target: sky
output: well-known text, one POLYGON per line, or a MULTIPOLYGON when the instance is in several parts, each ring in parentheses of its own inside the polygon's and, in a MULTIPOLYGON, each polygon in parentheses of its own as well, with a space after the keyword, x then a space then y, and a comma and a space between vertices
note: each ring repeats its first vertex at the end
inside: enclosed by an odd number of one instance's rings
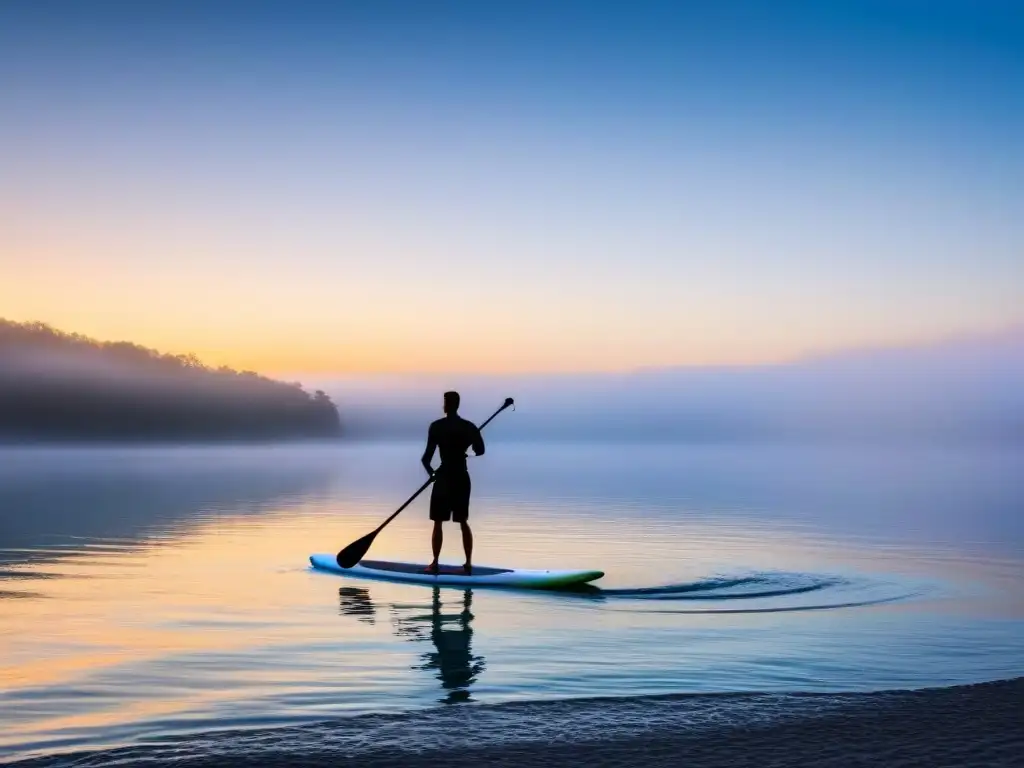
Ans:
POLYGON ((1024 320, 1024 9, 1015 2, 575 2, 173 2, 69 2, 0 0, 0 317, 39 321, 103 339, 122 339, 264 373, 522 373, 616 371, 648 366, 752 364, 848 348, 916 343, 1006 328, 1024 320))

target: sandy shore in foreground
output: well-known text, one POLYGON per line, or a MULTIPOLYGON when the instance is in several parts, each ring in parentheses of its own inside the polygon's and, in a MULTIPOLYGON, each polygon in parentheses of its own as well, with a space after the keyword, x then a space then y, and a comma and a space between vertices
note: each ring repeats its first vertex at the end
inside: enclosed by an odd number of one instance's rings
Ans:
POLYGON ((383 768, 514 766, 557 768, 564 766, 688 766, 692 768, 802 766, 825 768, 843 766, 1024 767, 1024 677, 1009 681, 936 689, 858 694, 731 694, 575 700, 482 706, 453 706, 401 715, 364 716, 308 726, 201 735, 168 743, 20 762, 18 766, 92 766, 173 765, 203 768, 254 765, 270 768, 338 767, 383 768))
MULTIPOLYGON (((516 747, 466 754, 442 761, 450 768, 467 768, 472 765, 523 766, 680 766, 715 768, 814 766, 821 768, 845 766, 898 767, 902 766, 969 767, 1024 766, 1024 678, 1009 682, 918 692, 865 694, 862 701, 845 702, 828 713, 776 724, 724 726, 716 732, 689 733, 659 728, 643 736, 586 744, 516 747)), ((375 767, 437 764, 436 758, 413 761, 379 759, 371 764, 375 767)))

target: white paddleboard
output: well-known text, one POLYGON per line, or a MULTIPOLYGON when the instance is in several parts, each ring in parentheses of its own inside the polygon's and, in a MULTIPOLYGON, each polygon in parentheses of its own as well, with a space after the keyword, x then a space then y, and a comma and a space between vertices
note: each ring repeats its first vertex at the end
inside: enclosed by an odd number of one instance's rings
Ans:
POLYGON ((315 554, 310 556, 310 563, 315 569, 351 577, 430 585, 457 586, 491 586, 536 589, 557 589, 583 584, 604 577, 604 572, 595 570, 529 570, 474 566, 471 576, 464 574, 460 566, 442 565, 438 575, 424 573, 427 564, 420 564, 367 560, 363 560, 354 567, 346 569, 339 566, 335 554, 315 554))

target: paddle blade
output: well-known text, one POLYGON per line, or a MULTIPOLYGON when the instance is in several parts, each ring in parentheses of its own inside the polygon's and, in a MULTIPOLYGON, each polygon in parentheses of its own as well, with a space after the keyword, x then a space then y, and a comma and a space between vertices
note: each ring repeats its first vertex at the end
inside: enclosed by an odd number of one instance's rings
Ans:
POLYGON ((338 565, 342 568, 348 569, 357 565, 366 554, 373 542, 378 532, 374 531, 352 543, 339 552, 336 558, 338 565))

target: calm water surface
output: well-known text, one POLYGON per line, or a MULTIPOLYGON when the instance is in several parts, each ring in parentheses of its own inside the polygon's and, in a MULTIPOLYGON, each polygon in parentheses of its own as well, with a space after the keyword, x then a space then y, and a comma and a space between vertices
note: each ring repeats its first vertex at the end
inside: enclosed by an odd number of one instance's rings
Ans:
MULTIPOLYGON (((604 569, 603 592, 589 595, 446 589, 362 581, 311 572, 308 554, 333 551, 373 528, 423 481, 419 444, 196 448, 4 448, 0 459, 0 759, 65 750, 136 743, 197 731, 315 721, 342 715, 523 699, 709 691, 868 690, 993 680, 1024 674, 1024 452, 1018 449, 801 446, 566 445, 493 442, 487 456, 473 464, 476 563, 520 567, 604 569)), ((430 552, 424 495, 379 537, 372 556, 425 562, 430 552)), ((457 529, 450 530, 442 560, 462 562, 457 529)))

